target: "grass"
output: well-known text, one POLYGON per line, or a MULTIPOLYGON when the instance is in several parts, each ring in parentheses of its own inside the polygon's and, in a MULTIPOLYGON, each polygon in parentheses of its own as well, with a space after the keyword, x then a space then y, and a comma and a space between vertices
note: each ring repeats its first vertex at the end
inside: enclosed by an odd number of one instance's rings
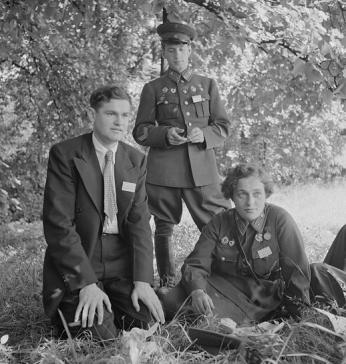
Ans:
MULTIPOLYGON (((225 351, 215 357, 195 347, 187 335, 187 325, 177 320, 160 327, 150 340, 139 340, 131 336, 127 338, 119 337, 116 341, 104 346, 97 345, 88 338, 76 339, 71 343, 53 338, 53 330, 43 312, 41 301, 42 276, 41 271, 45 244, 42 234, 41 222, 31 223, 17 222, 0 228, 0 338, 4 335, 9 334, 9 341, 0 347, 0 363, 40 363, 45 364, 60 363, 130 363, 130 354, 136 352, 135 348, 141 353, 139 362, 144 363, 270 363, 340 363, 346 349, 345 341, 337 340, 334 336, 321 331, 317 324, 329 327, 327 322, 313 310, 307 308, 301 323, 287 321, 277 337, 269 342, 260 341, 242 345, 237 351, 225 351), (317 327, 305 326, 303 322, 312 322, 317 327)), ((311 261, 321 261, 340 227, 346 223, 346 200, 345 187, 341 182, 327 185, 318 185, 292 186, 280 189, 271 197, 269 201, 285 208, 292 214, 301 230, 305 241, 308 255, 311 261)), ((182 223, 175 230, 176 257, 180 267, 184 257, 191 251, 199 234, 185 210, 182 223)), ((217 326, 216 318, 212 325, 217 326)))

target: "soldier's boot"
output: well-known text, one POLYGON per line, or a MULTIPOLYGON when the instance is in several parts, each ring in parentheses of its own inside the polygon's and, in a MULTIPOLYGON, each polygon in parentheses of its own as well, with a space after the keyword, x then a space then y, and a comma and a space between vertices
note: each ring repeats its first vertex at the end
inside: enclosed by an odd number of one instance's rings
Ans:
POLYGON ((176 277, 175 260, 173 248, 172 243, 172 236, 167 236, 160 235, 155 237, 154 241, 155 245, 155 252, 157 264, 158 271, 160 279, 160 287, 164 287, 171 288, 175 286, 176 282, 176 277))

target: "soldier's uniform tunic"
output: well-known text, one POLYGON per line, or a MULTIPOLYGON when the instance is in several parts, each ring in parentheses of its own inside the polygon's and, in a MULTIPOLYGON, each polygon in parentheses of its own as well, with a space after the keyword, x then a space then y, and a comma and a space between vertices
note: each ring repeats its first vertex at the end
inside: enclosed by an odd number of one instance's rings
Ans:
POLYGON ((215 214, 230 206, 229 202, 222 197, 220 183, 215 157, 214 148, 220 146, 229 134, 229 121, 219 95, 215 81, 209 78, 193 74, 188 67, 188 58, 191 53, 190 42, 195 38, 196 32, 189 24, 165 21, 156 28, 162 40, 164 54, 170 67, 163 76, 148 83, 143 88, 133 135, 138 144, 149 147, 147 170, 147 190, 149 206, 155 220, 155 251, 158 269, 162 285, 173 286, 175 279, 174 255, 171 240, 174 224, 179 224, 182 213, 182 201, 184 200, 195 223, 200 230, 210 219, 215 214), (191 135, 192 141, 188 140, 191 135))
POLYGON ((144 86, 142 93, 133 135, 136 141, 143 146, 149 146, 147 170, 147 187, 150 207, 151 211, 159 222, 159 235, 170 235, 174 224, 180 221, 182 204, 180 199, 184 199, 197 226, 200 230, 210 219, 214 214, 231 205, 224 199, 220 191, 220 180, 216 163, 214 148, 220 146, 229 134, 229 120, 219 95, 215 81, 209 78, 193 74, 189 69, 180 74, 170 69, 163 76, 150 82, 144 86), (205 139, 204 143, 187 143, 176 146, 170 145, 167 140, 167 130, 172 127, 183 128, 185 137, 195 126, 202 129, 205 139))

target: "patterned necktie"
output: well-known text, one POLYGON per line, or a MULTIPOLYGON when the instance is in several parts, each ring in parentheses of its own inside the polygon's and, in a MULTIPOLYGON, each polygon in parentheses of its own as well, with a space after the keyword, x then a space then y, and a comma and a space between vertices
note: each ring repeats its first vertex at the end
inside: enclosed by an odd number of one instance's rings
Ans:
POLYGON ((105 156, 105 165, 103 173, 104 177, 104 211, 109 220, 109 223, 113 221, 118 211, 116 201, 116 197, 115 184, 114 175, 113 152, 110 150, 108 150, 105 156))

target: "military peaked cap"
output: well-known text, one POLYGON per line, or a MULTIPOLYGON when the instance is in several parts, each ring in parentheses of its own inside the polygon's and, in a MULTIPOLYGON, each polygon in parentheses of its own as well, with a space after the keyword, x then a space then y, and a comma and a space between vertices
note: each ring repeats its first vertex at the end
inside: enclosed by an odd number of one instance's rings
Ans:
POLYGON ((157 27, 157 32, 161 38, 163 42, 179 44, 179 43, 188 44, 195 38, 196 34, 195 29, 191 26, 185 23, 171 22, 165 22, 157 27))

